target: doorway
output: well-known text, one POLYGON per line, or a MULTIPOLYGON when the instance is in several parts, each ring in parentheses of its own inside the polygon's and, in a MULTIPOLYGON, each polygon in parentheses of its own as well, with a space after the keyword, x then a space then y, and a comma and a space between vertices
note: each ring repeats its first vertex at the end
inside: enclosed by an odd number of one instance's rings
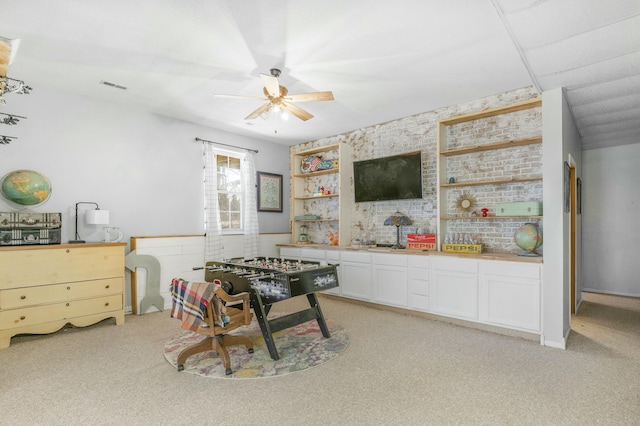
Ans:
POLYGON ((570 194, 570 269, 571 305, 570 310, 571 314, 575 314, 577 305, 576 277, 577 263, 576 255, 577 239, 576 231, 577 215, 577 188, 576 169, 574 164, 570 164, 570 172, 569 176, 571 189, 570 194))

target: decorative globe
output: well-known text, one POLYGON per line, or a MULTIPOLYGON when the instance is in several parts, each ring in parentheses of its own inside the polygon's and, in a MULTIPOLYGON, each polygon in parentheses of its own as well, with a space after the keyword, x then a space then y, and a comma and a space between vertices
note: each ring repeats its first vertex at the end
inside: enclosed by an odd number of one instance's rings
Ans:
POLYGON ((51 185, 49 180, 43 175, 34 171, 28 170, 16 170, 5 175, 0 182, 0 191, 6 199, 17 204, 27 206, 34 206, 44 203, 49 197, 51 193, 51 185))
POLYGON ((514 235, 514 241, 524 252, 519 255, 524 256, 540 256, 536 251, 542 244, 543 239, 542 237, 542 233, 537 224, 531 223, 527 223, 519 228, 514 235))

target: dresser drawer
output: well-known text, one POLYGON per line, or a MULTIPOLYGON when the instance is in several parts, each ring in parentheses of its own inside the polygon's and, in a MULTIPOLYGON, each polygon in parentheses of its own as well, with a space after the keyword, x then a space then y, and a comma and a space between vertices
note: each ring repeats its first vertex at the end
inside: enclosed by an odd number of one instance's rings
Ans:
POLYGON ((110 246, 106 245, 92 246, 81 244, 56 248, 40 248, 16 250, 4 249, 0 250, 0 289, 7 289, 40 286, 50 284, 59 284, 123 276, 124 255, 122 246, 110 246))
POLYGON ((29 306, 96 297, 123 293, 123 282, 122 278, 110 278, 100 280, 86 281, 52 285, 5 290, 0 291, 0 310, 17 308, 29 306))
POLYGON ((67 319, 72 320, 73 318, 119 310, 123 309, 122 295, 114 295, 109 296, 38 306, 34 306, 25 308, 0 311, 0 329, 8 329, 35 325, 67 319))

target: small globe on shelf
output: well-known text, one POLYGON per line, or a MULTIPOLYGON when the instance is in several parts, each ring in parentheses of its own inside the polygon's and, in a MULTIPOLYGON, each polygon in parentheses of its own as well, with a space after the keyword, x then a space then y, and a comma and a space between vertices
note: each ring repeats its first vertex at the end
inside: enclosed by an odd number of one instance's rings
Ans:
POLYGON ((517 230, 514 235, 514 241, 523 251, 519 256, 539 256, 537 250, 543 243, 542 232, 537 224, 531 223, 526 223, 517 230))

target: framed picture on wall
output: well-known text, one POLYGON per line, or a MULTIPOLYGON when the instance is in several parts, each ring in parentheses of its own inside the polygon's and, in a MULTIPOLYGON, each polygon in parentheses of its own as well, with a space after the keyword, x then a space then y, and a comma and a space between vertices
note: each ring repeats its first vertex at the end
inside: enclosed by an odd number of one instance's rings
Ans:
POLYGON ((571 202, 570 198, 571 194, 570 170, 569 164, 565 161, 564 164, 564 212, 569 214, 571 206, 571 202))
POLYGON ((282 183, 283 175, 263 172, 257 172, 257 204, 259 212, 283 212, 282 189, 282 183))

